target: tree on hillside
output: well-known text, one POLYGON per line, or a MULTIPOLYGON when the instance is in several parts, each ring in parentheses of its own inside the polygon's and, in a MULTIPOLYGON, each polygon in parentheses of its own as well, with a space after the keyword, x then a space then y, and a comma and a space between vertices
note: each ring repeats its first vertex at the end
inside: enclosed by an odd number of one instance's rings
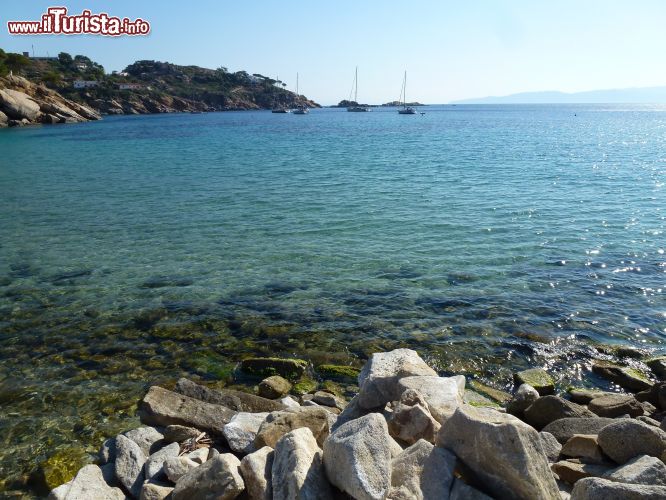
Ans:
POLYGON ((2 76, 8 73, 8 70, 4 63, 5 63, 6 58, 6 54, 4 50, 0 49, 0 76, 2 76))
POLYGON ((20 54, 10 53, 5 56, 4 64, 8 69, 14 72, 19 73, 23 69, 30 65, 30 60, 26 57, 20 54))

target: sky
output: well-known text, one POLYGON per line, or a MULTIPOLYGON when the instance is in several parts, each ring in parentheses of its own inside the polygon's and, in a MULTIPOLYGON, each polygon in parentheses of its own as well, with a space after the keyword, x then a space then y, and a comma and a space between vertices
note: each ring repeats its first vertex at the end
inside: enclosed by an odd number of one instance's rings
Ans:
POLYGON ((444 103, 460 99, 521 92, 553 90, 571 92, 601 89, 666 85, 666 1, 660 0, 384 0, 219 0, 185 1, 90 0, 84 1, 0 0, 0 48, 13 52, 34 51, 36 55, 56 55, 61 51, 89 56, 110 71, 120 70, 136 60, 149 59, 214 68, 224 66, 233 71, 244 70, 281 79, 294 89, 297 71, 300 76, 300 92, 326 106, 349 97, 356 65, 359 69, 358 101, 377 104, 398 99, 404 70, 408 72, 407 100, 428 103, 444 103), (38 20, 48 7, 60 4, 76 15, 84 9, 132 19, 139 17, 151 23, 149 36, 116 38, 91 35, 10 36, 5 23, 9 20, 38 20))

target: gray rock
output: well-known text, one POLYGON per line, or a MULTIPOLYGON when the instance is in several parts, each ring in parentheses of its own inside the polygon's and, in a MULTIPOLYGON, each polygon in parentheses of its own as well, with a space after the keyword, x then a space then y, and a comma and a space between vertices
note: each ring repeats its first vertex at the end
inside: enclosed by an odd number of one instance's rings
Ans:
POLYGON ((371 413, 358 419, 349 421, 337 428, 324 443, 324 462, 327 476, 331 483, 358 500, 384 499, 388 493, 391 485, 391 445, 386 422, 383 416, 377 413, 371 413))
POLYGON ((655 358, 646 361, 647 366, 651 369, 653 373, 662 379, 666 379, 666 356, 663 356, 655 358))
POLYGON ((656 427, 660 427, 660 422, 652 418, 642 415, 640 416, 636 417, 636 420, 641 421, 649 425, 656 427))
POLYGON ((134 498, 139 498, 144 480, 143 467, 146 461, 146 458, 139 445, 122 434, 116 437, 116 452, 115 471, 117 479, 124 488, 131 493, 134 498))
POLYGON ((538 430, 542 430, 547 425, 559 419, 576 417, 581 418, 593 418, 597 416, 582 406, 559 397, 550 395, 551 396, 544 396, 538 399, 524 411, 524 420, 538 430))
POLYGON ((328 392, 322 391, 318 391, 314 393, 312 401, 323 406, 332 407, 336 408, 340 410, 344 410, 346 406, 346 402, 340 398, 328 392))
POLYGON ((555 462, 558 458, 562 449, 562 446, 552 434, 548 432, 540 431, 539 436, 543 450, 547 457, 550 462, 555 462))
POLYGON ((391 401, 398 400, 403 390, 398 385, 398 381, 404 377, 415 376, 437 376, 436 372, 425 363, 415 351, 408 349, 397 349, 390 352, 374 353, 364 366, 358 378, 359 384, 358 403, 361 408, 370 409, 378 408, 391 401))
POLYGON ((300 407, 300 404, 290 396, 284 396, 286 397, 280 399, 279 402, 282 404, 287 408, 291 408, 300 407))
POLYGON ((184 378, 178 380, 175 388, 175 392, 207 403, 223 406, 237 412, 265 412, 278 411, 284 409, 284 405, 279 402, 244 392, 227 389, 214 389, 203 386, 184 378))
POLYGON ((401 498, 423 500, 437 500, 448 497, 454 477, 453 473, 456 463, 456 457, 450 452, 441 448, 435 447, 430 443, 424 440, 419 440, 392 460, 391 485, 390 499, 401 498))
POLYGON ((528 384, 525 383, 520 385, 516 392, 508 403, 506 409, 508 413, 517 416, 522 416, 525 410, 540 397, 539 392, 534 388, 528 384))
POLYGON ((253 376, 260 376, 264 377, 277 374, 291 380, 297 380, 304 374, 308 364, 305 360, 298 359, 278 358, 259 358, 248 358, 241 361, 240 366, 240 370, 253 376))
POLYGON ((229 422, 236 412, 220 405, 208 403, 164 389, 158 386, 152 386, 139 404, 139 415, 143 423, 151 425, 165 426, 172 425, 183 425, 197 428, 216 435, 221 435, 223 427, 229 422))
POLYGON ((309 428, 303 427, 294 430, 286 434, 277 442, 274 452, 271 479, 274 500, 317 499, 327 499, 332 498, 332 491, 326 477, 322 461, 322 452, 309 428))
MULTIPOLYGON (((358 402, 358 395, 355 395, 349 402, 344 410, 338 415, 337 419, 333 425, 331 426, 330 431, 333 432, 340 426, 349 421, 354 420, 368 414, 373 411, 361 407, 358 402)), ((381 409, 377 409, 376 411, 381 411, 381 409)))
POLYGON ((632 368, 617 365, 603 361, 596 361, 592 367, 592 371, 596 374, 606 379, 619 385, 625 389, 634 392, 639 392, 650 388, 653 384, 649 381, 645 375, 632 368))
POLYGON ((147 482, 143 485, 141 492, 140 500, 163 500, 167 498, 173 491, 173 487, 155 483, 147 482))
POLYGON ((666 487, 660 486, 651 486, 631 484, 615 482, 610 480, 590 477, 576 482, 571 495, 571 500, 664 500, 666 497, 666 487))
POLYGON ((473 487, 467 484, 461 478, 455 478, 450 493, 450 500, 492 500, 492 498, 473 487))
POLYGON ((163 466, 166 459, 173 457, 178 457, 180 451, 180 447, 178 443, 171 443, 153 454, 147 459, 144 465, 144 474, 146 481, 157 481, 162 480, 165 476, 163 466))
POLYGON ((202 464, 207 461, 210 452, 210 448, 206 447, 201 447, 186 454, 185 456, 194 462, 200 464, 202 464))
POLYGON ((514 374, 514 380, 517 385, 527 384, 537 390, 540 395, 546 395, 554 393, 554 382, 552 378, 545 370, 538 368, 532 368, 514 374))
POLYGON ((503 498, 532 499, 560 499, 560 494, 552 474, 538 434, 535 430, 515 417, 487 408, 475 408, 463 405, 443 424, 437 439, 437 445, 453 451, 456 455, 494 495, 503 498))
POLYGON ((622 394, 609 394, 591 400, 588 405, 588 409, 597 415, 601 417, 615 418, 621 415, 628 414, 633 417, 643 415, 643 409, 634 396, 622 394))
POLYGON ((617 393, 597 390, 580 388, 575 388, 568 391, 570 398, 573 402, 584 405, 588 404, 591 401, 596 398, 607 395, 615 395, 619 393, 617 393))
POLYGON ((278 399, 288 394, 292 387, 291 383, 284 378, 278 375, 274 375, 266 378, 259 383, 258 388, 258 396, 270 399, 278 399))
POLYGON ((139 446, 146 457, 159 450, 159 449, 164 443, 163 441, 164 437, 161 432, 153 427, 144 426, 123 433, 123 435, 135 442, 139 446))
POLYGON ((666 432, 660 429, 632 419, 620 419, 603 428, 598 434, 598 442, 603 452, 618 464, 622 464, 639 455, 648 455, 661 458, 666 451, 666 432))
POLYGON ((203 432, 198 429, 194 428, 180 425, 170 425, 165 428, 164 435, 164 441, 167 443, 172 443, 174 442, 181 443, 189 439, 196 438, 203 432))
POLYGON ((273 496, 272 489, 272 469, 274 458, 274 450, 267 446, 245 456, 241 461, 240 469, 247 491, 250 500, 272 500, 273 496))
POLYGON ((254 441, 261 426, 268 416, 268 413, 255 413, 239 412, 233 417, 229 423, 224 426, 223 433, 231 449, 236 452, 246 454, 254 451, 254 441))
POLYGON ((240 462, 233 454, 227 453, 219 455, 196 468, 191 470, 179 479, 172 493, 172 500, 232 500, 242 493, 245 487, 244 482, 239 472, 240 462))
POLYGON ((122 486, 119 482, 116 477, 115 470, 115 462, 110 462, 100 466, 101 471, 104 479, 108 485, 112 487, 116 487, 120 488, 122 486))
POLYGON ((191 470, 201 465, 184 456, 167 458, 163 463, 163 468, 164 472, 170 481, 176 484, 180 478, 185 475, 191 470))
POLYGON ((115 438, 107 438, 103 443, 98 454, 100 464, 103 465, 107 463, 115 461, 116 451, 116 445, 115 438))
POLYGON ((583 462, 600 464, 605 462, 605 460, 600 447, 598 446, 597 435, 586 435, 574 434, 564 445, 561 450, 561 454, 567 457, 580 458, 583 462))
POLYGON ((580 461, 570 460, 564 460, 556 463, 551 466, 552 471, 563 481, 571 485, 573 485, 581 479, 589 477, 601 477, 613 468, 610 465, 581 463, 580 461))
POLYGON ((322 445, 329 433, 329 414, 325 409, 318 407, 300 407, 277 412, 273 412, 269 414, 261 425, 255 439, 254 445, 256 450, 266 445, 274 448, 278 440, 285 434, 295 429, 303 427, 308 427, 312 432, 320 446, 322 445))
POLYGON ((41 113, 39 104, 31 97, 25 93, 10 89, 0 90, 0 108, 8 118, 16 120, 26 119, 30 121, 35 121, 41 113))
POLYGON ((615 420, 610 418, 581 418, 571 417, 557 420, 552 422, 541 430, 550 433, 562 444, 566 443, 574 434, 597 434, 606 426, 615 422, 615 420))
POLYGON ((666 486, 666 466, 660 459, 647 455, 641 455, 632 459, 624 465, 610 471, 604 475, 604 478, 619 482, 625 483, 651 485, 662 486, 666 486))
POLYGON ((0 128, 3 128, 8 126, 8 118, 6 114, 4 112, 0 111, 0 128))
POLYGON ((78 471, 74 479, 52 490, 49 496, 49 500, 89 500, 93 499, 98 500, 125 500, 125 495, 119 488, 111 487, 105 482, 101 469, 96 465, 86 465, 78 471))
POLYGON ((432 416, 427 403, 421 395, 416 391, 412 389, 408 389, 403 394, 400 401, 395 407, 388 420, 389 435, 407 444, 414 444, 422 438, 431 443, 435 443, 435 438, 441 426, 432 416))
POLYGON ((416 390, 423 398, 427 402, 429 411, 435 420, 442 424, 451 416, 458 406, 462 404, 465 390, 465 378, 462 376, 446 377, 428 376, 411 376, 400 379, 398 383, 398 389, 399 393, 395 400, 399 399, 401 395, 405 390, 410 389, 416 390))

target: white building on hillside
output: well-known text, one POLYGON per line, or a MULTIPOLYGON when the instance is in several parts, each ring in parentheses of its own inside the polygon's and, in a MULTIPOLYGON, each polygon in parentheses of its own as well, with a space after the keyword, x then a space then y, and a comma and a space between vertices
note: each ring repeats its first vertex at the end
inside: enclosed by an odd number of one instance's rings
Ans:
POLYGON ((98 81, 93 81, 75 80, 73 84, 74 89, 75 88, 89 88, 96 87, 100 84, 99 83, 98 81))

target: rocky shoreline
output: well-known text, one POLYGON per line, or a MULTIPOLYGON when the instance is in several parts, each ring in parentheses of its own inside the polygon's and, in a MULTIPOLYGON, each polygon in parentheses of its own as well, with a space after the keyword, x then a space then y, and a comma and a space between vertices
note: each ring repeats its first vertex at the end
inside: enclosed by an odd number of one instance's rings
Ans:
POLYGON ((512 395, 465 379, 464 375, 441 377, 412 350, 398 349, 372 355, 362 370, 332 365, 317 369, 329 375, 323 384, 307 384, 310 367, 303 359, 251 358, 241 362, 237 371, 245 377, 257 377, 256 394, 228 389, 213 389, 182 378, 171 389, 152 385, 139 403, 137 411, 144 426, 105 440, 96 463, 82 467, 72 479, 50 491, 50 499, 126 498, 151 499, 215 498, 286 499, 304 498, 407 499, 485 499, 489 498, 600 499, 666 499, 666 356, 648 361, 654 378, 611 363, 595 363, 594 372, 629 392, 625 393, 573 388, 558 396, 549 373, 537 368, 515 373, 516 389, 512 395))
POLYGON ((75 123, 101 119, 101 115, 95 110, 65 98, 55 91, 41 85, 35 84, 20 76, 10 75, 6 77, 0 77, 0 128, 39 124, 75 123))

